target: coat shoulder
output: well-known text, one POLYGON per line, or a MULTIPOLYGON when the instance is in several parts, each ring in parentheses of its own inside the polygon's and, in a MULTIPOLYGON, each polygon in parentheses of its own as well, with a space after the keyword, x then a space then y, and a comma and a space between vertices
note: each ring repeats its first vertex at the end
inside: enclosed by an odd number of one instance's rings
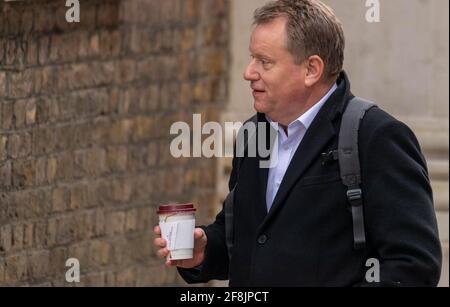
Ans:
POLYGON ((369 110, 366 114, 362 123, 362 128, 378 129, 384 126, 394 125, 398 124, 402 123, 393 116, 377 106, 369 110))
POLYGON ((401 134, 407 136, 413 136, 414 134, 410 128, 404 123, 382 109, 378 107, 374 107, 367 112, 361 124, 360 131, 361 136, 366 140, 370 139, 376 135, 384 135, 401 134))

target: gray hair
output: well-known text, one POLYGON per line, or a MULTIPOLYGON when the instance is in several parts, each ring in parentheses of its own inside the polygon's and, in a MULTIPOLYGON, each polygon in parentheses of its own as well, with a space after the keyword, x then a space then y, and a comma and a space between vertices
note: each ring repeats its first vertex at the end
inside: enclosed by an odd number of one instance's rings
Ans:
POLYGON ((276 18, 281 17, 287 18, 286 30, 287 32, 287 48, 294 57, 296 64, 300 64, 312 55, 317 55, 325 62, 324 75, 325 79, 336 79, 343 68, 345 43, 345 39, 342 25, 332 10, 326 5, 318 0, 280 0, 271 2, 256 10, 254 14, 254 24, 258 25, 270 22, 276 18))

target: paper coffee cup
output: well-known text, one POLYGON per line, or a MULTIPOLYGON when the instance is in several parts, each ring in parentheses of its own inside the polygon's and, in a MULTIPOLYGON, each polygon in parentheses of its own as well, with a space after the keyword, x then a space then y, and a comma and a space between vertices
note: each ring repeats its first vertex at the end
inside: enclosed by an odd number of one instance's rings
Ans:
POLYGON ((170 260, 177 260, 192 259, 193 257, 194 240, 195 220, 195 212, 196 210, 192 204, 172 204, 168 205, 160 205, 157 212, 159 216, 159 225, 161 229, 161 237, 167 241, 167 247, 170 252, 168 258, 170 260))

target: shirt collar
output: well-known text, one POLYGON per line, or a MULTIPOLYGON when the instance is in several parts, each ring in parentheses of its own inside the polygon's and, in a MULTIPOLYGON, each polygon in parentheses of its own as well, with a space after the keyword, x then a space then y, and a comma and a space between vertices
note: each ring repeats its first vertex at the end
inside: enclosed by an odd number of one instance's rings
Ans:
POLYGON ((318 113, 329 98, 335 91, 337 88, 337 84, 334 84, 324 97, 323 97, 312 107, 306 112, 297 119, 296 120, 303 124, 303 126, 307 129, 308 129, 317 115, 318 113))
MULTIPOLYGON (((335 83, 325 96, 324 96, 312 107, 306 112, 299 117, 290 124, 289 123, 288 129, 296 125, 299 123, 304 126, 306 130, 308 129, 317 115, 318 113, 329 98, 336 90, 337 88, 337 84, 335 83)), ((272 126, 273 127, 275 128, 274 123, 266 114, 266 118, 272 126)))

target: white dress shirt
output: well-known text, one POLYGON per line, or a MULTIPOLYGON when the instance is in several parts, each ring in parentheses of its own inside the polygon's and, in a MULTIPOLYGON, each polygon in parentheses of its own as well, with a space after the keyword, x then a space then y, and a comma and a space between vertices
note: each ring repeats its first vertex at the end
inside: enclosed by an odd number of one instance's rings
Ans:
MULTIPOLYGON (((277 193, 289 165, 302 140, 308 129, 322 107, 337 88, 336 83, 330 90, 330 91, 311 108, 305 113, 291 123, 287 128, 288 134, 286 134, 283 128, 278 124, 278 163, 274 163, 274 167, 269 169, 266 197, 267 210, 269 211, 277 193)), ((267 119, 273 127, 276 127, 271 119, 266 116, 267 119)))

